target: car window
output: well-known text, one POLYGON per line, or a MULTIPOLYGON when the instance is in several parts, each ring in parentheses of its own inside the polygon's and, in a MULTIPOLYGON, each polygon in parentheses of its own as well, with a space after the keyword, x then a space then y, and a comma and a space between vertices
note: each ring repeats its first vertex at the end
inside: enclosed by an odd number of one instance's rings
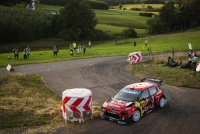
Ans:
POLYGON ((149 88, 150 94, 150 95, 154 95, 157 91, 157 88, 155 87, 151 87, 149 88))
POLYGON ((141 95, 140 100, 144 99, 149 97, 149 93, 148 89, 147 89, 143 91, 141 95))
POLYGON ((124 88, 120 90, 114 97, 116 99, 125 100, 126 101, 133 102, 137 100, 138 100, 139 96, 141 93, 141 91, 133 90, 124 88))

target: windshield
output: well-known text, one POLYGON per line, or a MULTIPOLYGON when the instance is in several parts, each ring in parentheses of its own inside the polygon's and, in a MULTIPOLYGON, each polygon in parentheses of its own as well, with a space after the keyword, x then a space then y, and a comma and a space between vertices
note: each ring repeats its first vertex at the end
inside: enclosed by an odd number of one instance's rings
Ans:
POLYGON ((129 89, 124 88, 120 90, 114 97, 115 99, 126 100, 124 101, 135 102, 137 99, 138 101, 139 96, 141 93, 141 91, 140 91, 129 89))

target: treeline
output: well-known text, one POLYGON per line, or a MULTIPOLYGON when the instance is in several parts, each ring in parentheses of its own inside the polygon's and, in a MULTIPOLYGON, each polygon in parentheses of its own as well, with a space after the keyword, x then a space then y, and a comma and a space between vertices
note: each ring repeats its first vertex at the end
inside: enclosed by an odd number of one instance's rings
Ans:
MULTIPOLYGON (((96 0, 85 0, 85 3, 86 1, 89 5, 90 3, 91 8, 94 9, 102 9, 105 10, 103 9, 108 10, 109 8, 109 6, 107 2, 100 1, 96 0)), ((72 0, 40 0, 41 5, 42 4, 53 5, 64 6, 72 0)))
POLYGON ((52 19, 51 15, 49 15, 43 12, 38 11, 34 11, 25 9, 21 9, 9 7, 6 7, 0 6, 0 36, 1 38, 0 43, 16 42, 23 41, 27 41, 41 38, 50 37, 52 34, 52 19))
POLYGON ((193 28, 200 26, 200 0, 187 0, 185 1, 177 0, 175 4, 174 0, 164 4, 164 6, 160 9, 159 16, 152 19, 150 19, 146 22, 148 27, 148 30, 149 34, 156 34, 172 32, 176 31, 185 30, 193 28))
POLYGON ((59 12, 59 14, 54 15, 40 11, 34 10, 25 9, 14 7, 8 7, 0 6, 0 38, 1 36, 0 44, 2 44, 14 42, 18 42, 29 41, 37 39, 51 37, 60 38, 66 40, 106 40, 111 39, 110 35, 100 30, 95 29, 97 22, 94 11, 92 10, 90 5, 86 2, 82 2, 77 0, 72 0, 63 8, 59 12))

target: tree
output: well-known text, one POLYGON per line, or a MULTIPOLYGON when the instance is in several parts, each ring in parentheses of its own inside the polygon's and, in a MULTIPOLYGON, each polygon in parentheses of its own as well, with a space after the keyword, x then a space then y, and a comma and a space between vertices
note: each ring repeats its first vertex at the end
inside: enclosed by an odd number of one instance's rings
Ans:
POLYGON ((145 11, 145 3, 142 3, 141 7, 142 11, 145 11))
POLYGON ((119 9, 122 9, 122 4, 119 4, 119 9))
POLYGON ((14 6, 18 3, 19 3, 23 2, 27 4, 27 3, 31 3, 31 0, 0 0, 0 5, 10 6, 14 6))
POLYGON ((148 11, 152 11, 153 9, 153 7, 149 5, 148 4, 147 9, 148 11))
POLYGON ((181 28, 185 29, 190 28, 191 28, 199 26, 200 22, 200 1, 198 0, 177 0, 178 6, 178 10, 180 22, 181 28))
POLYGON ((161 9, 160 12, 160 17, 161 21, 163 21, 166 25, 169 30, 170 31, 175 29, 176 27, 177 25, 178 27, 178 18, 177 11, 175 5, 176 4, 172 1, 169 2, 165 4, 164 5, 161 9))
POLYGON ((127 38, 134 38, 135 37, 136 39, 137 36, 137 32, 132 28, 128 28, 130 29, 124 29, 121 34, 122 36, 123 37, 124 37, 126 43, 127 38))
POLYGON ((87 38, 91 35, 90 34, 94 32, 94 29, 97 23, 97 21, 95 18, 95 14, 87 2, 78 0, 73 0, 66 4, 65 8, 60 10, 60 14, 59 14, 57 22, 57 26, 56 31, 58 31, 63 34, 64 32, 68 38, 66 39, 73 39, 71 40, 78 39, 82 39, 87 38))
POLYGON ((167 32, 166 31, 165 27, 166 29, 165 23, 162 22, 159 17, 154 17, 156 18, 148 19, 146 23, 147 25, 148 34, 151 34, 149 35, 154 34, 159 34, 167 32))

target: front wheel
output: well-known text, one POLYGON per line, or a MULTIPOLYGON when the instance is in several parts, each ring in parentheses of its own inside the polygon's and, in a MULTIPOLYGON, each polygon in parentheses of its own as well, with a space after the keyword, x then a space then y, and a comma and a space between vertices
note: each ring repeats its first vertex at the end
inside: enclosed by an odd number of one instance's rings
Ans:
POLYGON ((133 121, 137 122, 138 120, 139 122, 141 115, 140 117, 140 112, 141 111, 137 110, 133 113, 133 121))
POLYGON ((100 118, 105 119, 104 114, 104 112, 100 111, 100 118))
POLYGON ((162 96, 159 103, 159 104, 161 108, 165 106, 165 100, 162 96))

